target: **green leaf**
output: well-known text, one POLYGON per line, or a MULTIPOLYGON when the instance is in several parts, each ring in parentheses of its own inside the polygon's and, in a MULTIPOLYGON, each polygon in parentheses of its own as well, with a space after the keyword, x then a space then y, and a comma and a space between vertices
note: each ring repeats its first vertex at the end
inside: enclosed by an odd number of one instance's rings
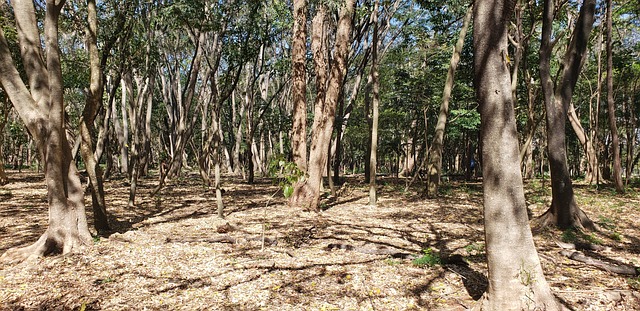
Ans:
POLYGON ((293 193, 294 189, 292 185, 285 185, 283 188, 284 197, 287 198, 289 198, 293 193))

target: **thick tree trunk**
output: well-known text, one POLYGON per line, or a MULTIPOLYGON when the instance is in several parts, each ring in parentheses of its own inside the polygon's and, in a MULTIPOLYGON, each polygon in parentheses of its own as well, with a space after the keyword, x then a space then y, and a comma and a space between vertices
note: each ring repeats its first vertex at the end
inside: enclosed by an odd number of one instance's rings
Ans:
POLYGON ((514 2, 504 1, 479 0, 474 3, 474 82, 481 115, 481 127, 484 211, 489 287, 478 307, 483 310, 559 310, 560 306, 556 301, 545 279, 533 240, 532 234, 529 226, 520 167, 517 132, 510 82, 507 56, 507 33, 514 2))
POLYGON ((624 184, 622 179, 621 156, 620 157, 619 137, 616 122, 613 83, 613 57, 612 48, 613 44, 612 37, 612 0, 607 0, 607 11, 606 15, 607 25, 607 33, 606 31, 607 41, 606 47, 607 53, 607 96, 608 118, 610 130, 611 131, 613 155, 613 179, 616 190, 619 193, 624 193, 624 184))
POLYGON ((306 102, 306 31, 307 9, 307 0, 293 0, 293 10, 294 22, 293 26, 292 61, 292 77, 293 83, 292 87, 293 107, 293 123, 291 139, 291 145, 293 160, 301 171, 306 171, 307 167, 306 122, 307 115, 306 102))
POLYGON ((566 153, 565 132, 565 125, 573 91, 579 75, 593 23, 595 7, 595 0, 586 0, 582 5, 573 35, 562 63, 560 82, 555 89, 555 94, 551 76, 550 62, 552 50, 551 41, 552 25, 554 13, 554 5, 552 0, 545 0, 543 20, 542 39, 540 50, 540 73, 542 88, 547 116, 547 137, 552 189, 552 203, 548 211, 539 218, 540 225, 554 224, 561 228, 580 227, 594 230, 594 224, 577 205, 568 169, 566 153))
POLYGON ((58 20, 64 1, 47 1, 44 24, 44 41, 46 45, 46 64, 43 56, 39 31, 33 1, 12 1, 18 28, 18 33, 23 61, 27 73, 30 89, 26 87, 15 67, 2 29, 0 29, 0 82, 29 131, 36 141, 45 167, 45 178, 47 186, 47 199, 49 207, 49 221, 47 230, 32 246, 8 250, 1 258, 4 261, 20 261, 28 258, 54 253, 67 253, 77 250, 82 246, 90 244, 91 238, 87 224, 84 203, 84 194, 74 162, 71 158, 71 149, 66 137, 64 125, 63 83, 58 40, 58 20))
MULTIPOLYGON (((329 145, 335 119, 336 108, 343 86, 344 77, 346 73, 346 64, 351 40, 352 20, 355 7, 355 0, 346 0, 340 9, 336 35, 334 52, 330 75, 325 94, 317 87, 318 98, 316 102, 314 120, 312 128, 312 141, 308 166, 308 179, 296 186, 291 201, 293 205, 306 207, 313 210, 317 210, 319 205, 319 199, 323 173, 327 164, 329 145)), ((325 24, 326 14, 326 7, 321 5, 314 21, 312 49, 316 63, 316 76, 317 86, 324 87, 322 83, 325 79, 327 66, 326 61, 327 48, 313 46, 319 44, 323 45, 326 40, 325 24)))
POLYGON ((443 100, 440 109, 433 139, 428 153, 429 159, 427 166, 427 196, 432 197, 437 196, 437 188, 439 184, 442 170, 442 156, 444 140, 444 135, 449 109, 449 102, 454 85, 455 74, 462 50, 467 31, 470 23, 473 10, 473 6, 470 6, 465 16, 463 25, 460 31, 459 37, 454 48, 449 67, 443 92, 443 100))

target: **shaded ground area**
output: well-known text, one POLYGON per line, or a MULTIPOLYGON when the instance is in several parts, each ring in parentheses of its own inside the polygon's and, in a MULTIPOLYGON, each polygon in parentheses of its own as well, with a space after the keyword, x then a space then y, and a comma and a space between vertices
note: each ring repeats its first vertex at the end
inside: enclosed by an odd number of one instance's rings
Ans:
MULTIPOLYGON (((380 199, 378 207, 367 206, 368 187, 355 178, 348 178, 339 191, 339 197, 326 203, 327 210, 319 214, 290 209, 274 184, 265 178, 250 186, 232 178, 225 178, 225 221, 215 217, 214 193, 202 186, 198 176, 194 174, 169 182, 157 197, 149 197, 157 179, 142 179, 136 208, 127 208, 128 190, 126 180, 116 179, 106 183, 108 207, 116 233, 99 239, 82 254, 42 258, 30 263, 0 266, 0 309, 15 310, 298 310, 463 310, 472 306, 487 287, 483 234, 481 184, 458 182, 445 185, 441 199, 429 200, 416 195, 418 189, 404 193, 404 180, 384 179, 380 181, 380 199), (414 258, 425 254, 425 250, 442 261, 432 267, 415 265, 414 258)), ((634 310, 640 306, 640 278, 610 274, 559 255, 560 247, 553 241, 586 242, 604 246, 604 250, 585 253, 601 260, 640 266, 640 244, 637 218, 640 195, 635 191, 619 197, 607 189, 596 192, 592 186, 578 186, 578 203, 602 228, 597 234, 549 230, 536 234, 536 242, 547 278, 557 297, 573 310, 634 310)), ((0 253, 11 247, 32 243, 46 228, 46 190, 41 174, 9 172, 12 182, 0 188, 0 253)), ((541 215, 550 202, 549 182, 533 181, 527 185, 527 200, 533 215, 541 215)))

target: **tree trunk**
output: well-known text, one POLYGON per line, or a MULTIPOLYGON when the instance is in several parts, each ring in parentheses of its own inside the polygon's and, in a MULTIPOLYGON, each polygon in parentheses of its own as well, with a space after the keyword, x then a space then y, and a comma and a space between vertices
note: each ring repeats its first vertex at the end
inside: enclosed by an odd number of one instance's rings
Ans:
POLYGON ((556 301, 544 277, 529 226, 519 160, 518 140, 507 58, 507 39, 509 20, 511 16, 514 2, 504 1, 478 0, 474 5, 474 83, 481 116, 481 128, 485 231, 489 286, 478 308, 485 310, 559 310, 560 306, 556 301))
POLYGON ((545 0, 543 20, 542 41, 540 49, 540 76, 547 117, 547 133, 549 160, 552 188, 552 200, 551 207, 539 219, 541 225, 554 224, 561 228, 579 227, 594 229, 594 224, 578 206, 575 200, 572 184, 569 174, 566 154, 565 131, 565 125, 573 91, 579 75, 593 23, 595 7, 595 0, 586 0, 582 5, 573 35, 562 63, 559 83, 554 90, 550 72, 550 62, 552 50, 551 41, 552 25, 554 13, 554 4, 552 0, 545 0))
POLYGON ((307 167, 306 126, 307 111, 306 106, 306 30, 307 8, 307 0, 293 0, 293 13, 294 19, 293 30, 292 57, 292 77, 293 83, 292 87, 293 107, 293 123, 291 141, 291 145, 293 160, 301 171, 306 171, 307 167))
POLYGON ((5 160, 5 155, 2 146, 4 145, 5 139, 4 129, 5 129, 7 123, 10 110, 10 102, 8 97, 5 97, 3 104, 3 113, 2 120, 0 123, 0 185, 8 184, 9 180, 4 168, 5 160))
MULTIPOLYGON (((628 114, 629 116, 626 133, 627 140, 626 165, 625 171, 626 173, 625 184, 628 185, 632 177, 633 173, 633 169, 634 163, 633 154, 637 140, 637 136, 635 134, 635 130, 637 127, 636 115, 634 113, 634 95, 631 95, 627 103, 628 114)), ((634 87, 632 94, 637 90, 634 87)))
POLYGON ((378 0, 375 0, 372 16, 373 29, 372 48, 372 57, 370 73, 372 80, 372 87, 373 95, 371 104, 372 110, 371 143, 371 151, 369 160, 370 164, 369 195, 369 205, 376 206, 377 198, 376 184, 377 162, 378 136, 379 107, 380 97, 379 91, 380 87, 378 63, 378 4, 378 0))
POLYGON ((613 61, 612 48, 613 44, 612 37, 612 0, 607 0, 607 9, 606 13, 607 27, 607 33, 606 31, 607 41, 606 47, 607 53, 607 95, 608 119, 612 138, 613 160, 613 177, 615 188, 618 193, 624 193, 624 184, 622 179, 621 156, 620 157, 619 137, 616 122, 613 83, 613 61))
POLYGON ((473 10, 473 6, 470 6, 465 16, 463 25, 460 31, 459 37, 454 48, 447 75, 443 93, 443 100, 440 109, 433 139, 428 153, 429 157, 427 168, 427 196, 432 197, 437 196, 437 188, 439 184, 442 170, 442 158, 444 135, 449 109, 449 102, 454 85, 455 74, 464 43, 465 36, 470 24, 473 10))
POLYGON ((131 80, 129 73, 125 73, 121 79, 120 83, 121 85, 121 94, 120 117, 117 112, 118 110, 115 100, 112 104, 112 109, 114 118, 114 130, 119 146, 119 165, 120 173, 125 174, 129 174, 129 167, 128 162, 129 154, 128 119, 126 107, 129 105, 127 101, 133 96, 129 92, 131 80))
POLYGON ((314 23, 312 49, 316 63, 317 96, 312 133, 310 157, 308 164, 308 179, 296 185, 291 201, 293 205, 306 207, 312 210, 318 210, 321 183, 324 170, 327 164, 328 150, 334 123, 337 104, 343 87, 344 77, 346 73, 346 64, 351 40, 352 20, 355 7, 355 0, 348 0, 340 7, 333 58, 330 68, 331 71, 326 90, 326 94, 322 93, 327 69, 326 60, 327 54, 325 24, 327 9, 324 4, 318 8, 318 12, 314 19, 314 23), (324 48, 316 46, 319 44, 325 46, 324 48))
POLYGON ((88 0, 87 5, 88 10, 86 35, 90 66, 90 84, 80 126, 80 134, 81 144, 80 151, 86 167, 90 182, 90 187, 92 198, 92 204, 94 219, 94 226, 99 234, 108 232, 110 228, 107 216, 102 177, 103 177, 102 171, 99 166, 98 160, 95 156, 93 137, 95 133, 94 122, 97 112, 101 104, 103 92, 103 76, 100 61, 100 57, 97 45, 97 13, 95 0, 88 0))
POLYGON ((597 156, 596 152, 591 139, 587 135, 580 123, 580 120, 575 111, 575 108, 572 102, 570 102, 568 110, 568 118, 571 125, 578 139, 583 147, 585 154, 588 166, 587 171, 587 175, 585 179, 589 182, 592 182, 596 176, 600 176, 599 172, 597 156))
POLYGON ((44 165, 47 188, 47 199, 49 207, 49 218, 48 227, 44 234, 31 246, 9 249, 0 259, 11 262, 54 253, 66 254, 77 250, 84 245, 90 245, 91 239, 86 220, 83 191, 75 164, 71 157, 71 149, 65 133, 62 72, 58 42, 58 20, 64 1, 47 0, 44 21, 44 42, 47 46, 45 59, 42 50, 39 29, 33 2, 26 0, 21 1, 12 1, 18 32, 23 62, 27 73, 29 89, 25 85, 15 67, 2 29, 0 29, 0 82, 27 128, 36 141, 44 165))

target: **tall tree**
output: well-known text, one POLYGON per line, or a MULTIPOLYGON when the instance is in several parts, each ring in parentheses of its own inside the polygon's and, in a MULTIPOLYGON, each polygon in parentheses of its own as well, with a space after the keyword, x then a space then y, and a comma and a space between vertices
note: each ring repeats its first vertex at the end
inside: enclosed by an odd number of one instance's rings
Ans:
POLYGON ((481 308, 485 310, 556 310, 560 309, 545 280, 528 221, 522 178, 520 171, 519 150, 508 60, 507 29, 513 11, 514 1, 506 1, 477 0, 474 5, 474 81, 481 117, 481 126, 484 211, 489 285, 482 302, 481 308))
POLYGON ((292 53, 292 77, 293 83, 292 87, 293 107, 293 124, 291 140, 291 144, 293 159, 301 171, 306 171, 307 165, 306 128, 307 109, 306 106, 306 36, 307 0, 293 0, 293 15, 294 21, 293 26, 292 53))
POLYGON ((435 196, 437 192, 437 188, 440 180, 442 169, 442 157, 444 141, 444 134, 449 112, 449 103, 454 85, 455 73, 460 59, 460 55, 462 51, 466 34, 470 24, 473 10, 471 5, 467 11, 465 18, 456 43, 454 47, 447 74, 440 109, 433 139, 429 149, 428 155, 429 159, 427 169, 427 196, 435 196))
POLYGON ((552 193, 552 200, 550 208, 539 219, 541 225, 554 224, 562 228, 579 227, 594 229, 594 224, 578 206, 575 200, 572 183, 568 169, 566 151, 565 125, 572 96, 582 65, 586 52, 589 36, 593 25, 595 8, 595 0, 584 0, 570 42, 561 64, 560 76, 554 91, 554 83, 551 78, 551 70, 550 63, 552 51, 552 44, 551 39, 555 7, 553 0, 544 0, 544 6, 542 36, 540 51, 540 71, 541 85, 546 109, 548 150, 550 166, 552 193))
POLYGON ((89 56, 90 74, 90 83, 80 126, 80 135, 81 142, 80 151, 86 167, 90 182, 94 220, 94 227, 100 233, 107 232, 110 228, 107 216, 102 177, 103 175, 98 163, 95 152, 94 142, 95 132, 94 121, 98 110, 102 103, 102 98, 104 87, 101 59, 97 44, 98 31, 97 10, 95 0, 87 0, 87 26, 86 28, 87 48, 89 56))
POLYGON ((612 176, 617 193, 624 193, 624 186, 622 178, 622 174, 620 150, 620 144, 616 120, 616 112, 614 99, 613 80, 613 65, 612 18, 612 0, 607 0, 606 18, 607 28, 606 34, 607 68, 607 96, 608 118, 610 130, 611 131, 613 155, 613 176, 612 176))
POLYGON ((370 139, 371 149, 369 162, 370 164, 369 195, 369 205, 375 206, 377 201, 376 179, 377 167, 378 131, 379 116, 380 94, 379 64, 378 55, 378 47, 379 43, 378 32, 378 0, 374 0, 375 2, 373 9, 372 16, 373 30, 371 62, 371 68, 370 72, 372 83, 372 97, 371 106, 372 110, 371 123, 371 141, 370 139))
POLYGON ((27 247, 10 249, 1 258, 7 261, 16 261, 57 252, 65 254, 77 250, 82 246, 90 243, 91 239, 86 220, 84 201, 84 190, 80 182, 77 169, 71 155, 71 149, 65 133, 65 112, 63 98, 63 89, 62 70, 58 40, 58 30, 59 18, 64 2, 60 0, 47 0, 43 24, 37 19, 33 1, 29 0, 11 1, 14 10, 22 59, 27 75, 27 84, 22 80, 14 64, 4 35, 4 31, 0 30, 0 83, 4 89, 35 141, 44 165, 45 178, 47 186, 47 199, 49 207, 49 220, 47 230, 35 243, 27 247), (44 25, 44 41, 40 37, 39 25, 44 25), (41 41, 46 47, 44 53, 41 41))
POLYGON ((309 178, 295 186, 291 202, 295 205, 306 207, 316 211, 318 207, 322 179, 327 163, 330 142, 333 130, 337 105, 343 86, 347 60, 351 39, 353 13, 355 8, 355 0, 346 0, 340 7, 331 66, 327 64, 326 60, 328 56, 326 42, 326 19, 329 13, 326 4, 320 4, 313 22, 312 51, 314 57, 316 77, 316 89, 317 97, 315 104, 314 121, 312 127, 311 145, 307 173, 309 178), (326 93, 324 89, 324 81, 326 81, 326 93))

